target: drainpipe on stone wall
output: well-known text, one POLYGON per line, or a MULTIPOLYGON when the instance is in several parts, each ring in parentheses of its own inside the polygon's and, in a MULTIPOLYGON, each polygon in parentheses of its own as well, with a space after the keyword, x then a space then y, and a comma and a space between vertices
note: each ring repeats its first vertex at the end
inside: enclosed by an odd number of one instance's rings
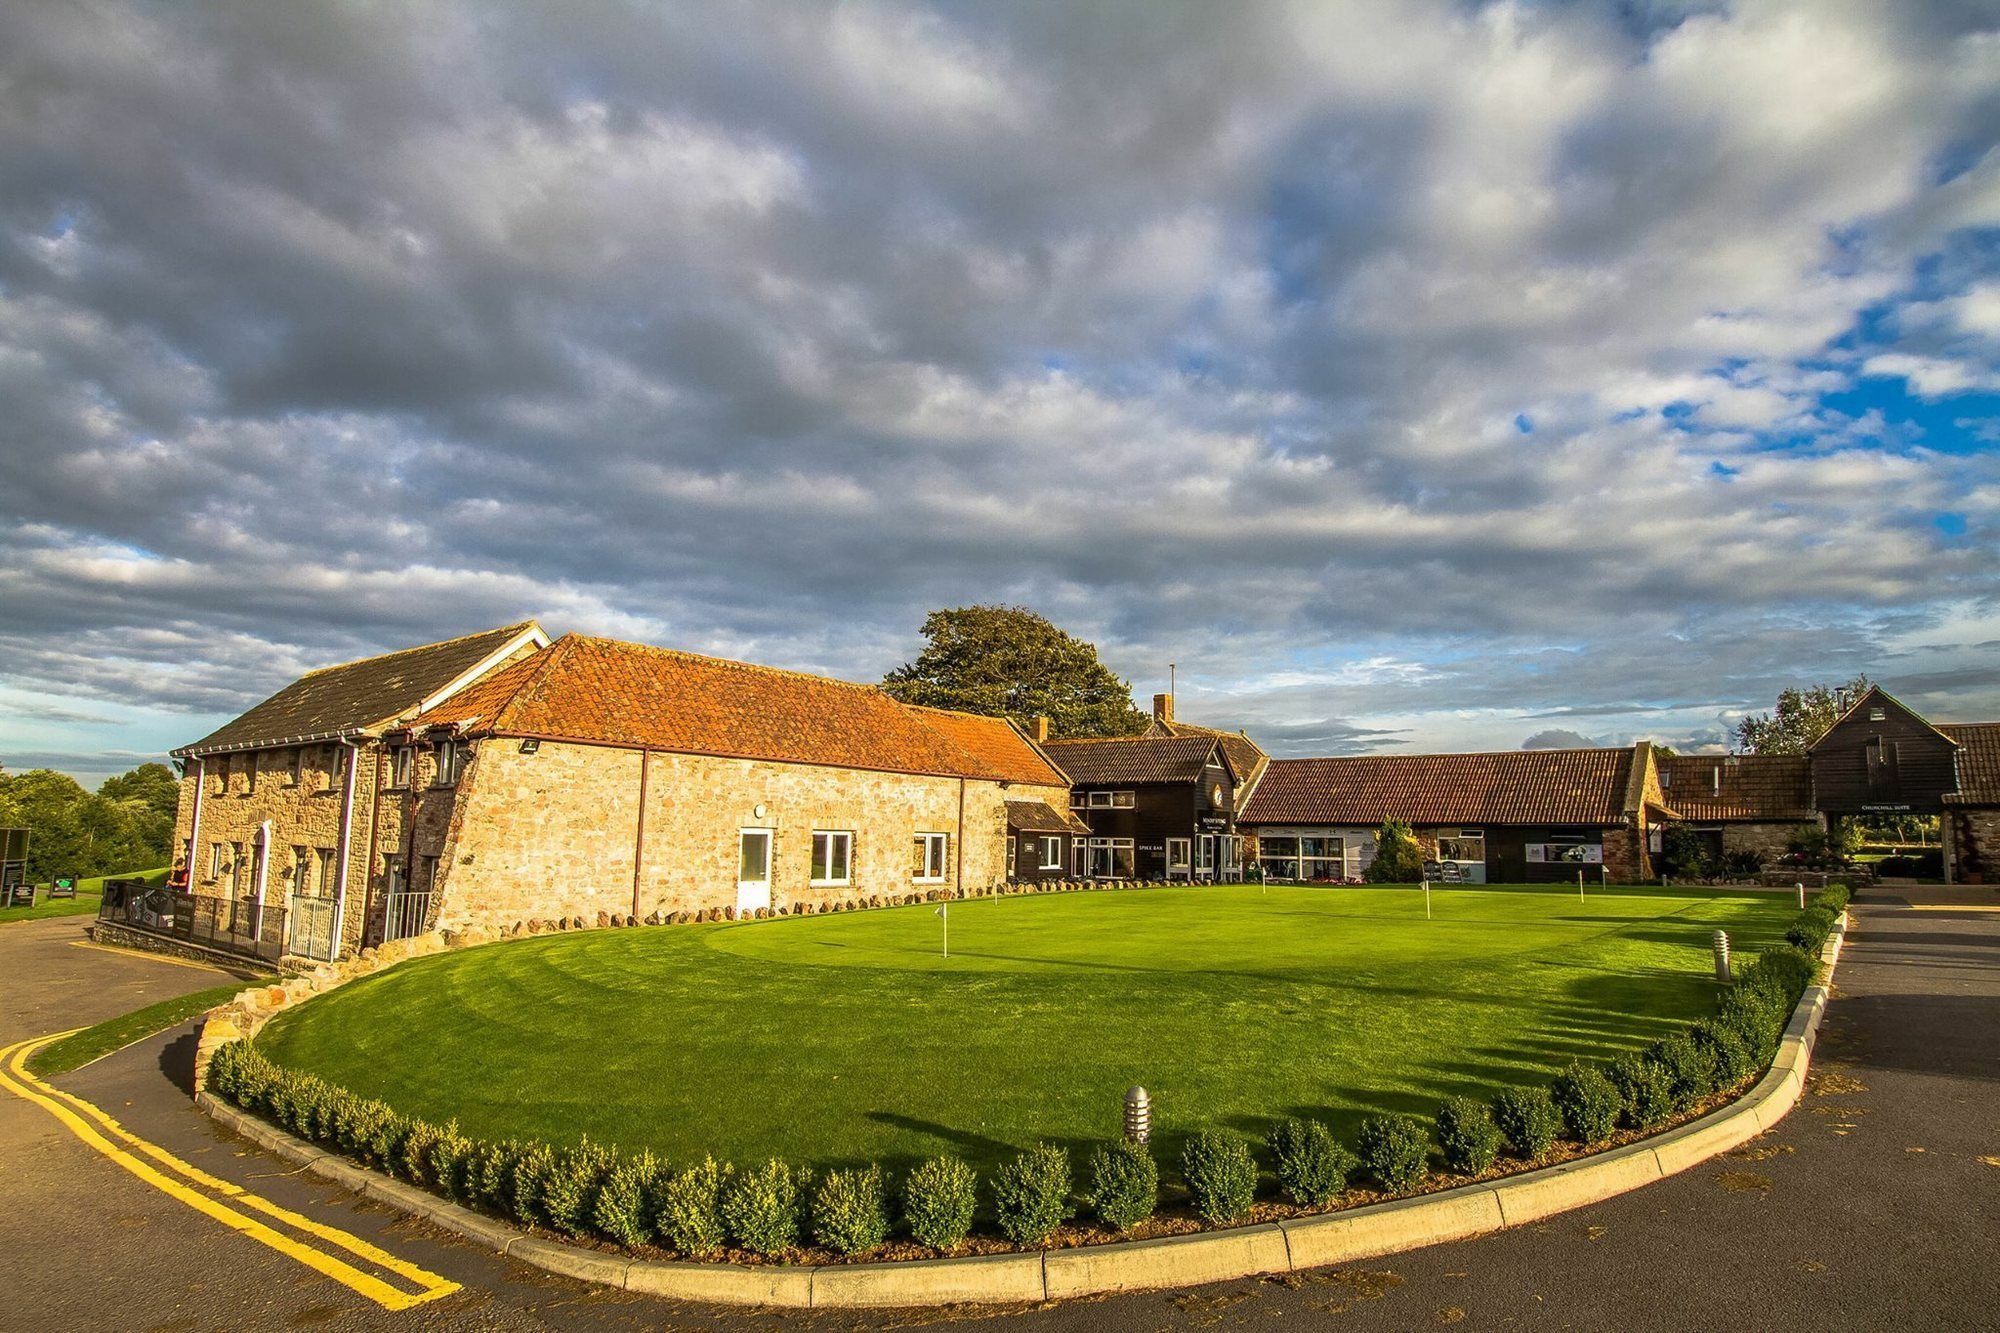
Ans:
POLYGON ((343 739, 338 743, 347 753, 346 777, 340 818, 335 897, 330 930, 331 961, 339 959, 342 948, 344 921, 344 907, 347 894, 352 828, 352 814, 356 788, 359 753, 355 746, 343 739))
POLYGON ((191 826, 187 852, 186 873, 186 891, 193 894, 195 885, 195 870, 205 786, 205 758, 196 758, 195 790, 191 815, 191 826))
POLYGON ((646 814, 649 788, 650 750, 642 749, 638 809, 636 825, 632 898, 632 915, 636 920, 640 909, 644 843, 646 828, 646 814))
MULTIPOLYGON (((374 863, 378 852, 379 822, 382 800, 382 768, 383 756, 378 742, 372 754, 374 770, 371 787, 371 817, 367 855, 364 867, 364 903, 362 933, 362 945, 366 947, 366 934, 371 921, 374 883, 374 863)), ((360 752, 357 747, 357 763, 360 752)))
POLYGON ((958 815, 957 822, 956 889, 957 895, 963 897, 965 893, 964 877, 965 837, 965 812, 966 780, 962 775, 958 781, 958 815))

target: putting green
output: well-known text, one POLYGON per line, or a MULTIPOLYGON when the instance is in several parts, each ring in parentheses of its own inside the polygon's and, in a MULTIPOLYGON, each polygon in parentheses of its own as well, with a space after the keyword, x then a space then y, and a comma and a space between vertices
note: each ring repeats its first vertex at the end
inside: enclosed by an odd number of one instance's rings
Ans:
POLYGON ((274 1058, 476 1135, 605 1140, 683 1161, 704 1152, 744 1162, 774 1154, 817 1165, 957 1152, 984 1166, 1040 1137, 1075 1142, 1115 1134, 1124 1088, 1145 1084, 1168 1152, 1187 1131, 1214 1125, 1260 1135, 1281 1115, 1320 1114, 1346 1133, 1361 1116, 1390 1110, 1429 1116, 1443 1097, 1545 1080, 1572 1057, 1607 1058, 1713 1011, 1710 932, 1724 927, 1743 959, 1779 939, 1792 911, 1779 895, 1642 890, 1478 889, 1437 889, 1428 921, 1419 889, 1226 886, 977 899, 953 903, 945 920, 930 906, 740 923, 538 937, 419 960, 337 991, 273 1022, 258 1042, 274 1058))

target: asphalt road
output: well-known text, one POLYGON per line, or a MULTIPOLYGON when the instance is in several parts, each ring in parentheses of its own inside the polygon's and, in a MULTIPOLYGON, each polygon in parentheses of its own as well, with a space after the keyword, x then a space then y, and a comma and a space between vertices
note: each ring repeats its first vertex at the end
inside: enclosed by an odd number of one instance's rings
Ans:
MULTIPOLYGON (((183 1090, 191 1043, 186 1030, 146 1041, 56 1081, 188 1164, 458 1287, 411 1309, 394 1310, 139 1179, 32 1103, 0 1093, 0 1328, 44 1330, 369 1329, 860 1329, 964 1321, 1003 1330, 1224 1330, 1286 1321, 1322 1328, 1829 1329, 1837 1328, 2000 1328, 2000 896, 1977 890, 1916 907, 1884 891, 1859 904, 1806 1098, 1777 1130, 1728 1157, 1619 1199, 1527 1228, 1311 1275, 1006 1311, 939 1311, 880 1314, 712 1311, 597 1290, 531 1270, 303 1177, 229 1139, 193 1110, 183 1090)), ((69 919, 0 926, 0 1045, 112 1015, 217 980, 208 971, 77 946, 81 922, 69 919)))

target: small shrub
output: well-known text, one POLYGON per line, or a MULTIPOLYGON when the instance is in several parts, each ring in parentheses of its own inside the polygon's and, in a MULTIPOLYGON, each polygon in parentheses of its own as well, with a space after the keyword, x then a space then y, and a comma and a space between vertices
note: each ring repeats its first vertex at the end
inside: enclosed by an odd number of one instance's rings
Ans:
POLYGON ((542 1210, 544 1218, 551 1227, 574 1236, 583 1236, 590 1233, 597 1197, 614 1164, 611 1155, 603 1148, 592 1143, 586 1138, 575 1148, 559 1154, 542 1193, 542 1210))
POLYGON ((1717 1089, 1732 1087, 1755 1070, 1756 1060, 1751 1048, 1739 1030, 1718 1020, 1712 1019, 1695 1025, 1690 1031, 1690 1038, 1711 1051, 1715 1072, 1715 1085, 1717 1089))
POLYGON ((523 1146, 515 1159, 512 1172, 512 1213, 520 1221, 531 1223, 545 1221, 544 1204, 545 1193, 557 1169, 556 1153, 547 1144, 532 1142, 523 1146))
POLYGON ((1386 1116, 1369 1119, 1362 1124, 1357 1139, 1357 1149, 1361 1165, 1386 1190, 1397 1192, 1412 1189, 1423 1180, 1428 1170, 1428 1143, 1421 1123, 1407 1116, 1386 1116))
POLYGON ((1817 954, 1795 948, 1775 947, 1765 950, 1743 973, 1737 985, 1755 989, 1765 989, 1777 996, 1786 1015, 1811 984, 1818 971, 1817 954))
POLYGON ((1697 1103, 1717 1088, 1717 1065, 1714 1050, 1705 1044, 1696 1042, 1690 1032, 1682 1032, 1656 1042, 1646 1052, 1647 1058, 1662 1070, 1668 1081, 1670 1097, 1674 1106, 1683 1109, 1697 1103))
POLYGON ((1800 913, 1786 932, 1786 942, 1807 954, 1816 956, 1823 947, 1837 920, 1837 914, 1824 906, 1814 905, 1800 913))
POLYGON ((960 1158, 940 1157, 925 1161, 908 1173, 903 1186, 903 1215, 905 1227, 913 1239, 942 1253, 957 1249, 971 1229, 976 1201, 976 1174, 960 1158))
POLYGON ((1280 1191, 1289 1202, 1301 1207, 1315 1207, 1327 1203, 1346 1188, 1348 1175, 1358 1163, 1353 1155, 1340 1145, 1326 1125, 1315 1120, 1291 1119, 1276 1125, 1269 1138, 1268 1145, 1280 1191))
POLYGON ((1041 1143, 1001 1167, 995 1174, 993 1189, 998 1226, 1003 1235, 1018 1246, 1042 1245, 1070 1214, 1071 1175, 1068 1154, 1055 1144, 1041 1143))
POLYGON ((793 1247, 798 1237, 801 1217, 801 1186, 805 1181, 805 1175, 776 1158, 762 1166, 736 1173, 721 1187, 720 1212, 729 1233, 748 1249, 761 1255, 778 1255, 793 1247))
POLYGON ((1257 1169, 1248 1144, 1239 1138, 1216 1131, 1202 1131, 1189 1138, 1183 1153, 1183 1175, 1198 1215, 1212 1224, 1223 1224, 1241 1220, 1250 1214, 1257 1182, 1257 1169))
POLYGON ((1083 1195, 1099 1219, 1116 1230, 1125 1231, 1152 1216, 1157 1206, 1159 1177, 1157 1166, 1146 1147, 1121 1139, 1093 1149, 1089 1161, 1089 1179, 1083 1195))
POLYGON ((427 1121, 413 1119, 402 1142, 401 1149, 394 1164, 395 1174, 411 1183, 427 1187, 433 1185, 432 1160, 433 1151, 443 1135, 441 1128, 427 1121))
POLYGON ((474 1144, 459 1131, 458 1123, 454 1118, 443 1127, 431 1148, 429 1167, 430 1186, 449 1200, 464 1201, 470 1197, 470 1174, 474 1144))
POLYGON ((813 1193, 812 1210, 813 1235, 819 1243, 844 1255, 856 1255, 878 1247, 886 1239, 889 1228, 884 1179, 879 1167, 872 1165, 862 1169, 828 1171, 813 1193))
POLYGON ((1633 1129, 1646 1129, 1658 1125, 1672 1113, 1674 1104, 1669 1080, 1665 1071, 1658 1064, 1641 1054, 1628 1054, 1612 1062, 1608 1076, 1621 1097, 1623 1121, 1633 1129))
POLYGON ((655 1232, 667 1240, 674 1248, 688 1255, 710 1254, 723 1244, 726 1234, 720 1202, 723 1185, 733 1172, 727 1164, 720 1165, 712 1158, 705 1158, 701 1164, 671 1175, 664 1174, 656 1181, 651 1205, 655 1232))
POLYGON ((477 1143, 468 1168, 468 1194, 472 1201, 502 1212, 512 1212, 514 1187, 513 1178, 515 1163, 521 1151, 520 1145, 511 1139, 506 1141, 477 1143))
POLYGON ((1487 1104, 1468 1097, 1453 1097, 1443 1104, 1436 1118, 1436 1137, 1447 1169, 1465 1175, 1479 1175, 1492 1167, 1501 1146, 1501 1133, 1487 1104))
POLYGON ((592 1225, 597 1232, 618 1243, 630 1247, 648 1243, 655 1235, 649 1202, 661 1168, 659 1162, 648 1152, 642 1152, 637 1157, 621 1158, 615 1162, 598 1191, 592 1213, 592 1225))
POLYGON ((1622 1108, 1622 1095, 1598 1067, 1574 1061, 1556 1080, 1551 1091, 1569 1138, 1585 1146, 1595 1145, 1608 1139, 1614 1131, 1622 1108))
POLYGON ((1407 823, 1391 818, 1382 824, 1376 836, 1377 850, 1375 858, 1362 872, 1363 879, 1372 883, 1413 883, 1421 879, 1424 858, 1422 849, 1407 823))
POLYGON ((1495 1097, 1492 1107, 1494 1121, 1514 1155, 1524 1161, 1539 1161, 1549 1153, 1563 1128, 1563 1118, 1548 1088, 1506 1089, 1495 1097))

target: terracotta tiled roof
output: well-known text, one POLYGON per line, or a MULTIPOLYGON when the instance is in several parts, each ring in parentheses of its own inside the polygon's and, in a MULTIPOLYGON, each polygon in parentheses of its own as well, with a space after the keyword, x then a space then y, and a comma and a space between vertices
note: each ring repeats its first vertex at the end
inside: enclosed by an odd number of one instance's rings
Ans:
POLYGON ((302 742, 354 734, 391 723, 530 631, 542 642, 538 627, 530 621, 318 670, 305 675, 198 742, 173 752, 179 756, 302 742))
POLYGON ((1665 798, 1682 819, 1695 822, 1729 822, 1736 821, 1797 822, 1815 819, 1810 761, 1806 755, 1681 755, 1659 760, 1665 798))
POLYGON ((1946 803, 1954 805, 1983 805, 2000 804, 2000 723, 1977 723, 1973 724, 1939 724, 1937 729, 1959 744, 1957 756, 1958 791, 1945 797, 1946 803))
POLYGON ((1239 818, 1241 824, 1317 823, 1374 826, 1391 817, 1421 825, 1536 824, 1607 826, 1622 822, 1633 753, 1632 749, 1571 749, 1464 754, 1396 755, 1273 760, 1239 818))
POLYGON ((1064 833, 1086 835, 1090 832, 1089 826, 1066 809, 1059 810, 1045 801, 1025 800, 1009 800, 1005 802, 1009 830, 1027 833, 1064 833))
POLYGON ((469 735, 492 734, 587 742, 664 751, 1061 786, 1068 785, 1026 738, 1004 720, 902 705, 870 686, 638 644, 568 634, 533 658, 453 697, 416 720, 416 726, 456 725, 469 735))
POLYGON ((1144 736, 1100 739, 1075 739, 1046 742, 1044 748, 1077 786, 1133 785, 1198 782, 1206 764, 1219 745, 1213 734, 1179 737, 1144 736))
POLYGON ((1248 787, 1255 780, 1269 762, 1269 757, 1255 742, 1245 735, 1178 721, 1170 722, 1155 718, 1143 735, 1149 737, 1212 736, 1218 740, 1240 785, 1248 787))

